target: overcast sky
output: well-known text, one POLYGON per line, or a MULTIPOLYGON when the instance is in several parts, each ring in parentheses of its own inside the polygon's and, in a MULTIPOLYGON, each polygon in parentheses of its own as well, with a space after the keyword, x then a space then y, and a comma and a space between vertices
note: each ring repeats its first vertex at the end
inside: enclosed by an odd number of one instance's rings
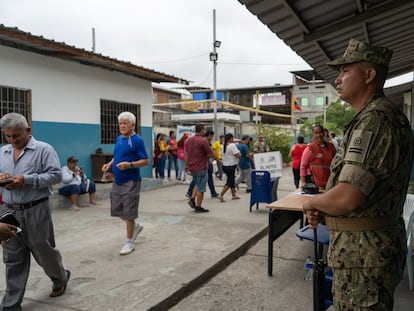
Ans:
POLYGON ((0 0, 0 23, 10 27, 16 27, 23 31, 87 50, 92 50, 92 28, 95 28, 97 53, 168 74, 191 81, 191 85, 209 87, 213 87, 213 66, 209 59, 209 54, 213 49, 213 9, 216 9, 216 39, 223 43, 217 50, 219 57, 217 69, 217 88, 228 88, 272 85, 276 83, 292 84, 292 76, 289 71, 311 69, 304 61, 242 5, 236 0, 44 0, 0 0))

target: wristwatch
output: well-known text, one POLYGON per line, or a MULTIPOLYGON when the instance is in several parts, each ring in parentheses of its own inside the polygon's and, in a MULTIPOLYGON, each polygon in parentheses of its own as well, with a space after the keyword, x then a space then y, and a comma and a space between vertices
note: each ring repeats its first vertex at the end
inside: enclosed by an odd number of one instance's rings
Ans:
POLYGON ((130 162, 130 168, 134 168, 133 164, 134 163, 130 162))

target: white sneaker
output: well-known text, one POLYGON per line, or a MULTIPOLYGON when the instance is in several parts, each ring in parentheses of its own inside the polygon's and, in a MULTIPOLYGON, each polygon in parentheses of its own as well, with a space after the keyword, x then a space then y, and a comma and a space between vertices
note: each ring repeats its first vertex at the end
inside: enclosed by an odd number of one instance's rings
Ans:
POLYGON ((129 254, 134 251, 134 243, 131 241, 127 241, 120 251, 120 255, 125 255, 129 254))
POLYGON ((133 238, 132 240, 135 241, 140 232, 142 231, 144 227, 137 222, 135 225, 134 229, 133 238))

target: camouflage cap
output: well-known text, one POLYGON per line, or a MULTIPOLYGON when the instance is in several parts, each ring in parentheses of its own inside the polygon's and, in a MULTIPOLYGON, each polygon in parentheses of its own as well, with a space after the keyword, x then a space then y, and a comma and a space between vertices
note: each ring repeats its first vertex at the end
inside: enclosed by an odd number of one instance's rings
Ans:
POLYGON ((332 61, 328 62, 327 65, 335 68, 341 65, 346 64, 362 61, 365 61, 370 63, 384 66, 388 68, 393 51, 387 48, 383 47, 374 46, 370 44, 354 39, 350 39, 347 49, 342 57, 332 61))

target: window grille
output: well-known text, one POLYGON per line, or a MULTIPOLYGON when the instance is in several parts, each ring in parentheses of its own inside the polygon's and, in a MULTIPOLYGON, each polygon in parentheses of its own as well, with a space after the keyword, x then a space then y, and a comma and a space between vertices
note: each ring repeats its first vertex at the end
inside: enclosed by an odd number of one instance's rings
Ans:
POLYGON ((134 114, 136 118, 135 132, 140 134, 141 122, 141 118, 140 105, 138 104, 125 103, 111 100, 106 100, 102 99, 100 104, 101 118, 101 144, 114 144, 116 139, 119 135, 118 116, 121 112, 128 111, 134 114))
MULTIPOLYGON (((0 107, 1 117, 8 113, 14 112, 15 113, 19 113, 26 117, 26 118, 30 126, 31 123, 31 94, 30 90, 17 88, 13 87, 3 86, 0 85, 0 107)), ((7 144, 7 142, 3 135, 1 135, 1 145, 7 144)))

